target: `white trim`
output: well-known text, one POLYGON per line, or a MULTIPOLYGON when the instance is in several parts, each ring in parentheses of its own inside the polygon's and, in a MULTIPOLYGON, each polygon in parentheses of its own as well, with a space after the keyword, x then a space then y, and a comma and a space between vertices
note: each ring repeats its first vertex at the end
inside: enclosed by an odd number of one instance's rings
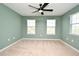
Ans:
POLYGON ((0 48, 0 52, 1 52, 14 45, 22 39, 20 39, 15 42, 1 49, 0 48))
POLYGON ((74 35, 79 36, 79 33, 70 33, 70 35, 74 35))
POLYGON ((77 52, 79 52, 79 50, 67 43, 62 40, 60 40, 60 41, 71 48, 77 52))
POLYGON ((23 38, 20 40, 61 40, 59 39, 53 39, 41 38, 23 38))

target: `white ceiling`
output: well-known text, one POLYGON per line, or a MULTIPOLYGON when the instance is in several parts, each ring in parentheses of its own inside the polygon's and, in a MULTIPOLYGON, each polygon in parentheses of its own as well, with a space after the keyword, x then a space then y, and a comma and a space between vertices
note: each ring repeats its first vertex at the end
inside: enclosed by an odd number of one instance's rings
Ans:
MULTIPOLYGON (((27 5, 31 5, 39 8, 39 4, 37 3, 6 3, 3 5, 5 5, 13 10, 23 16, 40 16, 42 15, 38 12, 34 13, 31 13, 37 9, 35 9, 30 7, 27 5)), ((75 3, 50 3, 49 5, 44 8, 48 8, 53 9, 55 10, 52 12, 47 12, 49 11, 45 12, 47 11, 44 12, 45 16, 61 16, 62 15, 73 8, 79 4, 75 3)))

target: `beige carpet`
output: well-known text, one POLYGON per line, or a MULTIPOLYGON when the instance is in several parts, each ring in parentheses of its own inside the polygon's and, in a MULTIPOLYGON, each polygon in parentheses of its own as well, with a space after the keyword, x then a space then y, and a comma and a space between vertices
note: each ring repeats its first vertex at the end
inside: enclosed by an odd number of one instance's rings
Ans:
POLYGON ((22 40, 20 41, 14 45, 10 47, 4 51, 3 50, 0 54, 0 56, 79 56, 79 53, 75 51, 69 47, 65 45, 65 44, 60 41, 54 40, 22 40))

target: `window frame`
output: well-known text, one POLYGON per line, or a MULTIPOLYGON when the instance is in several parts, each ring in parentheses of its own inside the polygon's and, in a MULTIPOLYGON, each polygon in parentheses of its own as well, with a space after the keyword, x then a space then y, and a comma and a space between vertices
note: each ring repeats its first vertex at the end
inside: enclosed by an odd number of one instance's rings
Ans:
POLYGON ((56 35, 56 19, 47 19, 46 22, 46 34, 48 35, 56 35), (55 26, 51 26, 53 30, 53 27, 55 32, 51 34, 48 33, 47 30, 48 26, 47 25, 47 21, 50 20, 54 20, 55 22, 55 26))
POLYGON ((34 19, 29 19, 25 20, 27 21, 27 34, 30 35, 35 35, 36 33, 36 20, 34 19), (28 33, 28 20, 34 20, 35 22, 35 24, 34 29, 35 27, 34 33, 28 33))
MULTIPOLYGON (((72 29, 73 31, 72 26, 74 25, 78 25, 79 23, 75 22, 77 23, 72 23, 72 17, 77 14, 79 13, 78 11, 77 13, 75 13, 71 15, 70 16, 70 34, 75 35, 79 35, 79 33, 75 33, 77 32, 73 33, 73 32, 72 29)), ((77 19, 76 20, 77 22, 77 19)))

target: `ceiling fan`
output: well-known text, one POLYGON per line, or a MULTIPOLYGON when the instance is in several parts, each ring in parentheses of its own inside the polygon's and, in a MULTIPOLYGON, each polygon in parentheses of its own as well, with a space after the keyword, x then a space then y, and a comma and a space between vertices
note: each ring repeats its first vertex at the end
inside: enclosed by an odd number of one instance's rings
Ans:
POLYGON ((44 11, 48 11, 52 12, 54 10, 52 9, 45 9, 45 7, 50 3, 45 3, 43 4, 39 4, 40 7, 38 8, 31 5, 27 5, 30 7, 37 9, 36 11, 32 12, 33 13, 40 12, 42 16, 43 14, 44 16, 44 11))

